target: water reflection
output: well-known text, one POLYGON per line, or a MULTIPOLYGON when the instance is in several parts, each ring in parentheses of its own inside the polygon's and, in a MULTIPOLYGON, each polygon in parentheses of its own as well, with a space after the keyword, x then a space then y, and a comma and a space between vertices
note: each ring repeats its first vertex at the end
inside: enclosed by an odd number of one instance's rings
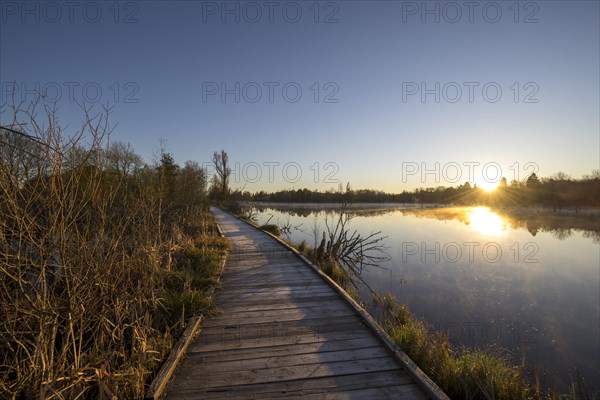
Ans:
POLYGON ((496 214, 486 207, 475 207, 468 211, 467 217, 469 226, 475 231, 485 236, 501 236, 506 234, 507 228, 506 223, 503 218, 496 214))
MULTIPOLYGON (((448 221, 455 220, 470 226, 480 234, 487 236, 501 236, 506 234, 509 228, 516 229, 526 229, 533 237, 542 232, 548 232, 558 239, 563 240, 568 238, 575 232, 583 232, 584 236, 591 239, 596 243, 600 245, 600 212, 596 210, 590 210, 577 213, 567 210, 556 212, 546 209, 538 209, 525 207, 505 208, 471 207, 456 207, 414 206, 402 204, 355 204, 348 212, 356 216, 378 216, 387 215, 396 212, 421 218, 448 221)), ((283 212, 288 216, 305 218, 317 215, 330 215, 336 213, 337 204, 259 204, 250 204, 259 213, 278 211, 283 212)))
MULTIPOLYGON (((507 232, 508 228, 517 229, 526 229, 533 237, 542 232, 551 233, 556 239, 563 240, 569 237, 575 232, 584 232, 585 236, 590 238, 596 243, 600 243, 600 212, 592 210, 579 214, 567 211, 558 213, 541 209, 517 208, 509 208, 491 209, 487 207, 443 207, 439 208, 420 208, 396 209, 404 215, 412 215, 418 218, 433 219, 445 221, 456 220, 468 225, 474 223, 473 219, 476 219, 477 231, 482 234, 499 235, 507 232)), ((381 216, 391 210, 378 211, 381 216)))

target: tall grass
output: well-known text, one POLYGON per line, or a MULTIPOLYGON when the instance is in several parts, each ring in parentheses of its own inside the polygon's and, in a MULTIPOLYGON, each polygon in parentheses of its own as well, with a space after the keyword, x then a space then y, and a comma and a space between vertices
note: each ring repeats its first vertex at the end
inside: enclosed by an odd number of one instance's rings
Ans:
MULTIPOLYGON (((220 239, 210 237, 216 230, 204 204, 178 203, 176 176, 166 161, 155 166, 142 165, 133 153, 117 160, 128 169, 117 168, 109 148, 108 112, 93 117, 86 112, 81 130, 74 136, 65 136, 51 106, 35 104, 27 109, 12 106, 11 130, 0 130, 0 397, 58 399, 93 398, 142 398, 153 373, 168 353, 187 316, 209 309, 210 305, 205 295, 206 287, 213 281, 218 257, 225 244, 220 239)), ((7 122, 10 110, 3 108, 3 122, 7 122)))
POLYGON ((228 249, 228 242, 223 238, 216 236, 208 236, 204 235, 194 240, 190 240, 174 254, 174 268, 170 271, 165 271, 163 280, 166 290, 166 296, 160 300, 155 316, 155 320, 162 329, 178 329, 176 333, 181 333, 185 323, 190 317, 201 311, 205 314, 210 314, 213 310, 213 297, 206 292, 216 284, 221 267, 222 253, 228 249))
POLYGON ((506 353, 500 350, 464 349, 454 349, 445 335, 439 332, 431 332, 426 324, 413 316, 405 305, 399 303, 390 295, 373 297, 381 308, 382 312, 380 321, 385 330, 406 354, 452 398, 471 399, 526 399, 531 398, 533 391, 524 374, 524 365, 514 366, 506 353))

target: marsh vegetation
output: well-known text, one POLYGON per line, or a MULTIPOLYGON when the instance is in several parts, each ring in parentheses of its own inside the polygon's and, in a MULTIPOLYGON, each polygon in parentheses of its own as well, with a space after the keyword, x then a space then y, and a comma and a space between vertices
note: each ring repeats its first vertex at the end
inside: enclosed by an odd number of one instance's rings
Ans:
POLYGON ((0 397, 60 399, 89 398, 143 398, 148 385, 191 315, 210 312, 212 299, 206 292, 216 278, 226 246, 207 207, 205 172, 194 161, 179 167, 164 147, 159 148, 154 162, 146 163, 128 144, 110 141, 109 110, 93 115, 85 108, 81 128, 71 136, 64 132, 51 105, 41 100, 24 108, 20 103, 2 110, 6 124, 0 131, 0 397))

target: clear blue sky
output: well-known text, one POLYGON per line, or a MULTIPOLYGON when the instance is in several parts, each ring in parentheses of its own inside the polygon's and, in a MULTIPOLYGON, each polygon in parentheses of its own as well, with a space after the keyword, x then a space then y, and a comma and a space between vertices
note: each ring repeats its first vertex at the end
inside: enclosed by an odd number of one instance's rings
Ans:
MULTIPOLYGON (((338 186, 333 181, 351 182, 354 188, 374 188, 394 192, 421 186, 455 185, 470 179, 480 183, 484 177, 482 165, 491 164, 487 177, 493 181, 497 164, 508 179, 524 177, 535 168, 544 177, 562 171, 577 178, 600 167, 599 87, 600 11, 598 1, 476 2, 471 10, 465 2, 347 1, 323 2, 307 1, 285 2, 115 1, 49 2, 0 0, 0 78, 4 102, 8 85, 15 80, 19 89, 47 88, 52 98, 60 86, 59 117, 74 132, 81 115, 69 98, 69 86, 77 100, 94 100, 98 86, 102 91, 94 107, 107 102, 114 104, 112 140, 129 141, 140 154, 149 160, 162 136, 179 164, 189 159, 208 163, 213 150, 226 149, 235 168, 234 187, 244 187, 243 176, 257 182, 245 184, 247 191, 302 187, 326 189, 338 186), (421 175, 423 167, 434 171, 439 162, 439 174, 421 175), (469 163, 478 163, 469 178, 469 163), (298 167, 303 177, 294 183, 298 167), (303 95, 294 102, 299 87, 303 95), (257 164, 262 174, 256 178, 257 164)), ((23 90, 18 95, 31 99, 23 90)))

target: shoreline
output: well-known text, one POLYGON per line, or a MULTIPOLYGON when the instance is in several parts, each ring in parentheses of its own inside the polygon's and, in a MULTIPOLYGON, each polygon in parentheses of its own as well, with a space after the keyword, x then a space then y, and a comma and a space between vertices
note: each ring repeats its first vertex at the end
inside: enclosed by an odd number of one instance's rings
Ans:
MULTIPOLYGON (((526 216, 535 215, 542 215, 565 216, 580 217, 593 215, 600 216, 600 207, 596 208, 592 207, 578 208, 571 206, 556 210, 552 207, 528 205, 520 206, 467 205, 446 204, 432 203, 417 204, 399 203, 352 203, 347 205, 348 209, 353 210, 385 210, 408 209, 412 210, 425 208, 430 210, 435 209, 463 208, 486 207, 492 210, 526 216)), ((340 203, 296 202, 265 202, 243 201, 239 204, 266 207, 275 207, 281 209, 329 210, 340 209, 340 203)))

